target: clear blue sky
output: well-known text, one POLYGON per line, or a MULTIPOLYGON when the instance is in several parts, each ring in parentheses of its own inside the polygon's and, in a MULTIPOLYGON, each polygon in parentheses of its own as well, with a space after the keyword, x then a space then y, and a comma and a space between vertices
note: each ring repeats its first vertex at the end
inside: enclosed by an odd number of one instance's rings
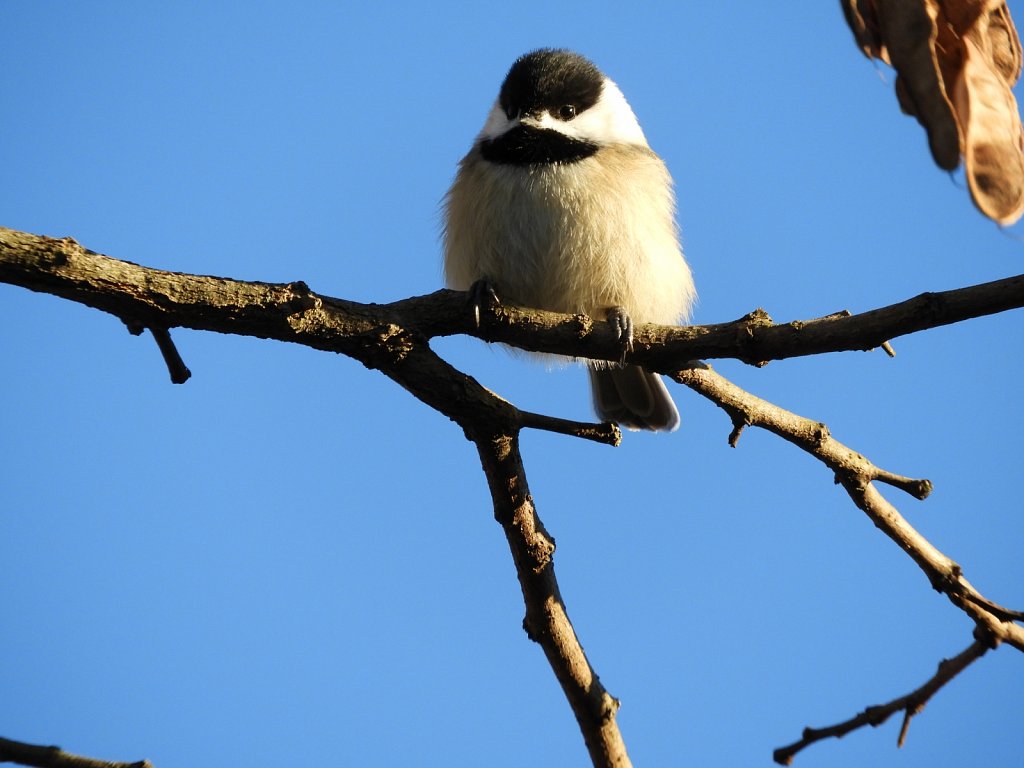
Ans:
MULTIPOLYGON (((684 245, 701 291, 696 322, 730 321, 760 306, 782 321, 874 306, 1024 272, 1020 229, 1003 232, 975 212, 962 183, 932 166, 921 127, 898 112, 890 74, 859 55, 835 2, 775 4, 754 1, 682 4, 533 3, 380 5, 324 3, 3 3, 0 225, 53 236, 72 236, 91 249, 158 268, 276 282, 303 279, 317 292, 363 301, 389 301, 439 288, 439 202, 514 57, 537 46, 568 46, 589 55, 618 82, 677 181, 684 245)), ((521 632, 522 598, 474 451, 456 427, 383 377, 345 358, 260 340, 178 330, 174 337, 194 376, 184 387, 170 384, 152 339, 131 337, 114 317, 54 298, 0 285, 0 596, 0 734, 108 759, 151 759, 158 768, 234 765, 586 766, 577 726, 539 649, 521 632)), ((559 545, 555 563, 571 617, 604 684, 623 701, 619 721, 636 765, 769 765, 772 748, 914 688, 970 642, 971 625, 850 502, 822 466, 771 435, 750 431, 730 450, 726 415, 676 386, 684 426, 673 435, 630 434, 618 450, 531 432, 522 443, 537 508, 559 545)), ((1018 312, 896 340, 897 358, 857 352, 753 368, 725 360, 717 368, 761 397, 828 424, 836 437, 891 471, 933 479, 936 493, 922 504, 887 488, 883 493, 992 600, 1024 608, 1020 451, 1022 315, 1018 312)), ((814 747, 797 758, 800 766, 1018 765, 1024 744, 1024 658, 1003 648, 958 679, 913 722, 906 748, 895 750, 899 721, 814 747)), ((583 371, 549 371, 471 339, 445 339, 435 348, 496 392, 527 409, 582 420, 590 413, 583 371)))

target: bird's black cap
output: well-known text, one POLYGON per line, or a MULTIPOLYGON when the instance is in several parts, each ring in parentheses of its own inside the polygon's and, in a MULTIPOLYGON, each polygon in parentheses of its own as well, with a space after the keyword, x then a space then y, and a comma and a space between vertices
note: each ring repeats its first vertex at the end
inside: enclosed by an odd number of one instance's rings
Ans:
POLYGON ((545 48, 523 55, 514 62, 503 83, 499 97, 500 107, 510 116, 545 109, 556 110, 568 104, 574 107, 577 114, 596 104, 602 91, 604 76, 596 66, 583 56, 567 50, 545 48))

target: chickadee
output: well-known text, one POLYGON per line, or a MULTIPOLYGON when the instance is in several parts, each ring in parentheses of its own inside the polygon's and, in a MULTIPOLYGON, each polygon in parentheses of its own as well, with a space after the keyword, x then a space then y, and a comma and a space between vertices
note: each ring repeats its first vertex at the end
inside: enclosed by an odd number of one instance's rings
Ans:
MULTIPOLYGON (((619 88, 590 61, 568 50, 540 49, 518 58, 510 68, 481 132, 462 161, 445 202, 444 263, 447 286, 461 291, 486 286, 508 302, 551 311, 604 317, 616 324, 625 350, 632 344, 632 323, 676 324, 687 319, 696 294, 693 279, 679 247, 672 179, 660 158, 650 149, 637 120, 619 88)), ((679 426, 679 414, 660 376, 633 365, 589 363, 594 405, 600 418, 634 429, 670 431, 679 426)))

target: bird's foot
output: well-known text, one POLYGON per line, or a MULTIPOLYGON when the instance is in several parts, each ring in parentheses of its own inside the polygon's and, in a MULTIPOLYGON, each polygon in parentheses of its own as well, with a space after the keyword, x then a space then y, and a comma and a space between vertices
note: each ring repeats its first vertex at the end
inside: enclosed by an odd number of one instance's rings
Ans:
POLYGON ((617 335, 621 349, 620 362, 624 362, 626 357, 633 349, 633 324, 632 320, 624 308, 620 307, 611 307, 606 314, 606 318, 613 326, 617 335))
POLYGON ((469 294, 468 303, 473 309, 475 326, 479 330, 481 323, 481 311, 483 307, 491 311, 496 307, 501 305, 494 286, 491 282, 486 279, 479 279, 470 286, 468 293, 469 294))

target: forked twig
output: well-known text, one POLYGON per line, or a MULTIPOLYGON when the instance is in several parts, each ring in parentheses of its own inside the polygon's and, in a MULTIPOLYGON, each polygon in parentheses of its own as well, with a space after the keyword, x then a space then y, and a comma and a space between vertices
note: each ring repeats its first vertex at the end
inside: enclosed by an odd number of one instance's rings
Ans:
POLYGON ((816 742, 829 738, 841 738, 852 731, 867 725, 874 727, 881 725, 894 713, 904 711, 904 717, 897 743, 898 747, 903 747, 911 718, 921 712, 926 704, 942 687, 989 650, 989 644, 976 639, 969 647, 955 657, 941 661, 935 674, 921 686, 910 693, 882 705, 870 706, 854 717, 835 725, 821 728, 805 728, 800 740, 787 746, 776 749, 773 753, 773 760, 780 765, 790 765, 798 752, 816 742))

